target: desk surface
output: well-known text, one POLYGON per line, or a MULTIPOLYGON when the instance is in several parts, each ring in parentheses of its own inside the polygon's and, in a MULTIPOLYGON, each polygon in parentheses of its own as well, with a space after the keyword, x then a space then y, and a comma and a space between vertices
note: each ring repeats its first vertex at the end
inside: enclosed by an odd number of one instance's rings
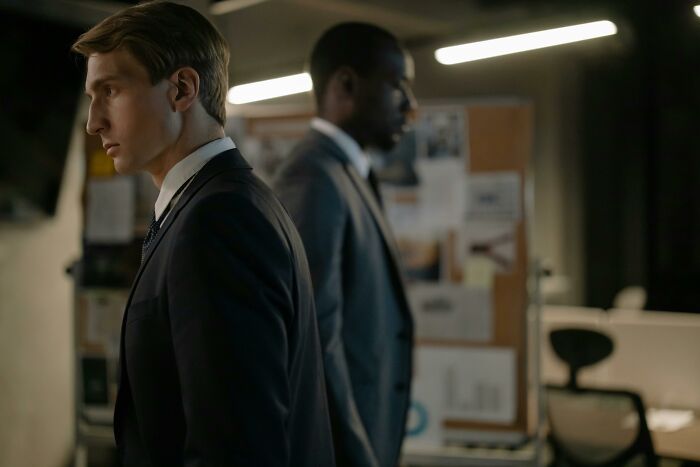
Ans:
POLYGON ((487 467, 536 467, 536 453, 534 444, 530 442, 516 449, 494 448, 473 448, 453 446, 417 448, 419 447, 412 447, 404 450, 402 457, 402 464, 411 467, 421 467, 425 466, 436 467, 462 467, 466 466, 487 467))
POLYGON ((691 425, 676 431, 670 432, 652 432, 652 436, 655 450, 658 456, 663 457, 693 461, 700 462, 700 414, 696 412, 695 417, 691 425))
MULTIPOLYGON (((528 444, 522 448, 514 450, 502 449, 490 449, 447 447, 428 449, 409 449, 404 452, 403 459, 408 466, 420 466, 424 465, 439 466, 458 466, 468 465, 491 466, 495 467, 520 465, 529 466, 534 464, 535 452, 533 444, 528 444)), ((655 451, 659 457, 690 461, 700 462, 700 414, 696 412, 693 422, 690 426, 671 432, 652 432, 652 435, 655 451)))

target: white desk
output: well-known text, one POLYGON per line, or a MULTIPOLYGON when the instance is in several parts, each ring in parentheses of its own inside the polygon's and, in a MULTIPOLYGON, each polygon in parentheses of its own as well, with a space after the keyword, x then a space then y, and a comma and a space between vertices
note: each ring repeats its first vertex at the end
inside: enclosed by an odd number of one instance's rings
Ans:
POLYGON ((700 462, 700 418, 700 413, 696 412, 693 422, 690 426, 671 432, 651 432, 655 450, 658 456, 669 458, 689 461, 700 462))
POLYGON ((700 372, 697 365, 700 360, 700 314, 625 310, 613 310, 606 312, 601 310, 570 307, 543 307, 542 319, 541 346, 542 350, 542 382, 554 384, 564 384, 568 377, 567 366, 555 356, 549 341, 549 334, 551 330, 567 327, 580 327, 599 330, 610 335, 614 343, 613 353, 601 363, 581 370, 578 384, 585 386, 634 390, 641 394, 646 406, 673 407, 688 407, 700 412, 700 372))
POLYGON ((583 327, 597 329, 610 335, 614 341, 615 347, 612 355, 599 364, 581 371, 579 384, 587 386, 630 389, 641 393, 646 407, 687 407, 696 411, 693 425, 674 432, 652 432, 655 451, 661 457, 700 462, 700 372, 697 367, 700 356, 700 314, 627 310, 603 310, 572 307, 544 307, 542 317, 542 380, 547 383, 563 384, 568 377, 566 366, 556 358, 549 342, 549 330, 567 327, 583 327))

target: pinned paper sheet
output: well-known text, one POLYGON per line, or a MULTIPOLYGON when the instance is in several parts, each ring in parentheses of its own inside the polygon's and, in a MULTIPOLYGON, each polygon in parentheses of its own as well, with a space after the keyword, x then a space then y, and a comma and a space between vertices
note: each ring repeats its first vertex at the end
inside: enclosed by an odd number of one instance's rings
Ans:
POLYGON ((520 175, 516 172, 488 172, 474 173, 469 176, 467 188, 467 219, 472 220, 494 220, 518 222, 522 217, 521 184, 520 175))
POLYGON ((440 445, 444 441, 443 424, 446 419, 455 420, 508 424, 515 420, 517 408, 516 389, 516 361, 514 349, 508 348, 484 347, 486 348, 440 347, 419 346, 415 353, 415 374, 412 389, 412 403, 408 419, 406 443, 408 447, 420 447, 440 445))
POLYGON ((135 185, 133 177, 125 176, 116 176, 111 178, 90 180, 88 184, 88 191, 86 229, 86 238, 88 242, 97 243, 126 243, 132 240, 134 233, 135 205, 135 185))
POLYGON ((457 253, 461 261, 470 260, 477 256, 489 259, 493 264, 497 273, 504 274, 512 272, 516 259, 516 250, 515 231, 513 223, 508 221, 502 222, 488 222, 480 221, 466 224, 461 227, 457 240, 457 253))
POLYGON ((467 141, 466 124, 467 114, 463 106, 455 105, 447 106, 423 106, 418 113, 417 132, 417 149, 419 157, 426 160, 457 159, 462 160, 463 166, 467 167, 466 160, 468 156, 467 152, 468 146, 467 141))
POLYGON ((435 341, 452 341, 485 342, 492 340, 493 330, 492 302, 490 290, 479 288, 468 288, 458 284, 444 284, 418 283, 411 285, 408 289, 408 295, 416 325, 416 334, 418 338, 435 341))
POLYGON ((429 160, 422 159, 417 162, 416 168, 420 181, 420 188, 419 193, 421 222, 422 228, 441 229, 458 226, 462 220, 466 206, 467 175, 462 160, 447 159, 429 160))
POLYGON ((465 262, 464 269, 464 282, 465 286, 490 290, 493 286, 493 282, 496 271, 496 265, 487 257, 479 255, 475 255, 473 256, 469 256, 465 262))

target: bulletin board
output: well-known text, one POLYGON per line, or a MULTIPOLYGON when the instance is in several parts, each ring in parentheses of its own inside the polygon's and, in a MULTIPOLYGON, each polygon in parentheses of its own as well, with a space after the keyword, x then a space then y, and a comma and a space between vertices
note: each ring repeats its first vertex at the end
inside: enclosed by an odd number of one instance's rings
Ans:
POLYGON ((413 133, 405 136, 396 150, 384 158, 380 178, 386 182, 383 188, 387 217, 393 228, 401 254, 409 299, 416 324, 416 343, 412 403, 407 430, 407 446, 433 446, 452 441, 483 443, 515 443, 525 438, 528 430, 527 280, 528 276, 527 223, 527 172, 532 145, 532 109, 528 103, 514 101, 474 104, 450 103, 421 103, 413 133))
MULTIPOLYGON (((471 159, 470 171, 477 174, 486 172, 513 171, 520 179, 518 198, 522 215, 514 225, 515 239, 515 259, 510 274, 495 274, 492 292, 495 318, 494 335, 489 345, 494 346, 510 347, 516 352, 517 372, 517 409, 515 419, 511 426, 480 425, 494 430, 513 429, 525 433, 528 427, 527 412, 527 319, 528 297, 527 289, 528 267, 527 217, 528 213, 528 169, 533 143, 533 113, 530 105, 474 106, 468 109, 471 159)), ((468 423, 448 419, 445 424, 450 427, 470 426, 468 423)))
MULTIPOLYGON (((409 299, 416 324, 416 342, 412 404, 407 430, 407 445, 438 445, 451 441, 508 443, 526 437, 528 429, 527 281, 528 269, 527 217, 528 167, 532 149, 533 111, 529 102, 503 101, 421 103, 412 129, 390 154, 372 154, 373 164, 380 180, 386 216, 394 232, 401 255, 409 299)), ((308 129, 310 114, 246 119, 243 153, 263 178, 272 179, 276 167, 308 129)))

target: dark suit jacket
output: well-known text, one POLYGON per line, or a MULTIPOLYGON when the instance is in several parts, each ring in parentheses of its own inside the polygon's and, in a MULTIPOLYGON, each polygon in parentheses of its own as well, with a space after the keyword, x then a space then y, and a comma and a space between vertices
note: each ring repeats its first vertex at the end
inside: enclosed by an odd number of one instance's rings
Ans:
POLYGON ((409 401, 413 326, 400 274, 394 242, 381 210, 367 182, 358 174, 341 149, 327 136, 312 130, 294 150, 281 169, 274 184, 274 189, 294 220, 305 246, 310 265, 322 344, 338 465, 395 467, 405 429, 405 419, 409 401))
POLYGON ((200 466, 311 466, 326 467, 334 464, 321 357, 308 266, 299 236, 277 199, 253 174, 236 149, 217 155, 198 173, 168 216, 154 240, 133 285, 123 321, 120 360, 121 375, 114 424, 117 446, 125 466, 200 466))

